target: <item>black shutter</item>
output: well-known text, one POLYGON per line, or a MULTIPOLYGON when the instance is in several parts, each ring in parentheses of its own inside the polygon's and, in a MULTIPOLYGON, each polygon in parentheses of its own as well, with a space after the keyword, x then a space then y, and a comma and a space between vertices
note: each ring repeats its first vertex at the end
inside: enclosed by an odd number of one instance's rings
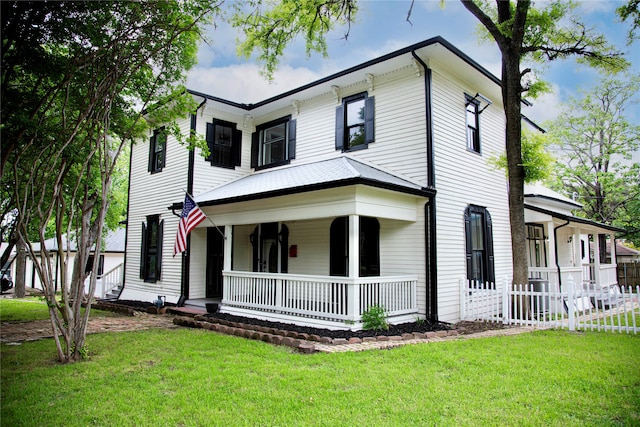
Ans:
POLYGON ((214 123, 206 123, 206 138, 207 144, 210 152, 209 156, 204 160, 212 162, 213 160, 213 156, 215 136, 215 127, 214 123))
POLYGON ((242 132, 239 130, 233 128, 232 139, 233 161, 233 166, 241 166, 242 139, 242 132))
POLYGON ((345 106, 341 105, 336 108, 336 113, 335 146, 335 150, 343 150, 344 146, 344 107, 345 106))
MULTIPOLYGON (((166 165, 166 157, 168 142, 168 135, 166 133, 163 135, 164 141, 164 143, 162 151, 162 159, 158 168, 158 170, 162 170, 166 165)), ((163 131, 164 133, 164 129, 163 127, 163 131)))
POLYGON ((255 168, 258 166, 259 146, 259 142, 258 138, 259 134, 258 132, 253 132, 252 135, 251 156, 251 168, 255 168))
POLYGON ((365 99, 365 125, 364 123, 365 131, 365 144, 373 143, 375 141, 374 132, 374 119, 375 115, 374 106, 374 97, 370 97, 365 99))
POLYGON ((149 145, 149 154, 148 171, 151 172, 154 170, 153 165, 154 161, 155 135, 150 138, 149 145))
POLYGON ((156 268, 155 277, 156 281, 161 281, 161 269, 162 259, 163 237, 163 230, 164 220, 161 221, 158 221, 158 230, 157 234, 158 238, 157 245, 157 255, 156 268))
POLYGON ((485 235, 486 240, 485 244, 487 255, 487 273, 486 280, 487 282, 495 284, 495 268, 494 257, 493 242, 492 221, 489 212, 485 210, 485 235))
POLYGON ((465 248, 467 276, 467 280, 471 280, 473 278, 472 263, 472 240, 471 219, 471 215, 470 208, 468 207, 465 209, 464 216, 465 242, 466 242, 465 248))
POLYGON ((289 159, 295 159, 296 153, 296 120, 294 119, 289 121, 288 126, 289 126, 288 139, 288 149, 289 159))
POLYGON ((140 278, 144 280, 145 278, 146 265, 147 255, 147 228, 144 222, 142 224, 142 238, 140 262, 140 278))

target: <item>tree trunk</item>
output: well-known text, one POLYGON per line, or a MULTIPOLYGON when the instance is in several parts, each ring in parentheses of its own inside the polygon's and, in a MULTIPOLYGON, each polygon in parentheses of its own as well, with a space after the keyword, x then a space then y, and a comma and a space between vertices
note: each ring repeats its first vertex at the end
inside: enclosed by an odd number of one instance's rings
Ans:
MULTIPOLYGON (((513 272, 512 283, 514 287, 528 284, 528 266, 526 244, 526 234, 524 210, 524 193, 525 171, 522 164, 521 125, 521 93, 520 70, 520 52, 508 49, 502 51, 502 90, 506 123, 506 153, 508 168, 508 193, 512 256, 512 264, 513 272)), ((513 301, 515 312, 523 313, 527 318, 530 314, 528 298, 519 298, 513 301)))
POLYGON ((15 260, 16 264, 16 276, 14 279, 14 298, 24 298, 26 294, 26 271, 27 249, 26 244, 19 234, 16 243, 16 256, 15 260))

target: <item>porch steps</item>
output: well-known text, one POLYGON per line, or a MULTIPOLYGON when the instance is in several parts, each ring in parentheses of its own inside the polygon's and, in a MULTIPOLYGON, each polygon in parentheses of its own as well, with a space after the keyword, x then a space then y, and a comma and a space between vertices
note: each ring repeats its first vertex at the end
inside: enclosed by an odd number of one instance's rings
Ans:
POLYGON ((123 285, 119 285, 115 288, 114 288, 107 293, 106 293, 104 298, 102 300, 108 301, 112 301, 117 300, 122 292, 123 288, 123 285))

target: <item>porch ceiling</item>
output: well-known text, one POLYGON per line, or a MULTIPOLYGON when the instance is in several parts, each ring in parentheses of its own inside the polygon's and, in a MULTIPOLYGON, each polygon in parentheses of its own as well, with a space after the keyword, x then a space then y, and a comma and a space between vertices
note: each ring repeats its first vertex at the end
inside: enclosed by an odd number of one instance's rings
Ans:
POLYGON ((281 168, 255 173, 215 188, 195 196, 195 201, 201 206, 210 206, 262 199, 334 188, 356 185, 362 185, 390 190, 401 193, 428 198, 434 195, 435 191, 424 187, 416 183, 344 156, 338 158, 306 164, 281 168))

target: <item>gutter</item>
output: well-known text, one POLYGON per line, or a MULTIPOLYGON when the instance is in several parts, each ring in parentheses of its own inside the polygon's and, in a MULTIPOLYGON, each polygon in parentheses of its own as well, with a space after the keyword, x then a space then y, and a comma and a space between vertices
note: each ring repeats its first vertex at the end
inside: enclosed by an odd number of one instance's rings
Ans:
POLYGON ((427 316, 430 321, 438 321, 437 286, 437 267, 436 202, 435 178, 433 137, 432 92, 432 73, 427 65, 416 53, 416 47, 410 51, 412 56, 424 69, 425 101, 425 109, 426 133, 428 180, 427 188, 433 192, 429 200, 425 205, 425 263, 427 307, 426 306, 427 316))
POLYGON ((559 290, 563 290, 562 289, 561 268, 559 264, 558 255, 558 247, 557 230, 570 224, 571 220, 570 222, 567 218, 566 223, 565 223, 553 228, 555 229, 553 230, 554 234, 554 249, 556 265, 558 277, 558 280, 559 290))

